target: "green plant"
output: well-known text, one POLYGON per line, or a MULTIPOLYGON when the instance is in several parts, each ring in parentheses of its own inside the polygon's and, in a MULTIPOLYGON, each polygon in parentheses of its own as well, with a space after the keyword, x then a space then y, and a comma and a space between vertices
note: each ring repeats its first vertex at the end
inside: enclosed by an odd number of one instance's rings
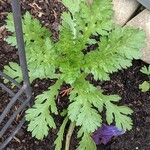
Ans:
MULTIPOLYGON (((59 41, 55 43, 52 41, 50 32, 46 28, 41 26, 38 20, 32 18, 28 11, 23 18, 23 28, 26 47, 27 59, 29 69, 30 81, 32 81, 37 78, 41 79, 46 78, 56 79, 56 83, 53 85, 46 91, 36 97, 34 106, 26 111, 26 120, 29 121, 28 130, 32 132, 32 136, 41 139, 48 135, 49 128, 56 128, 55 122, 53 118, 53 114, 58 115, 58 112, 55 100, 59 92, 60 86, 64 83, 69 84, 72 88, 69 98, 69 105, 66 111, 65 119, 58 133, 58 136, 55 142, 56 150, 60 150, 62 147, 63 136, 65 127, 68 122, 72 122, 67 135, 71 136, 75 126, 79 126, 80 128, 78 136, 81 140, 77 149, 80 150, 95 150, 96 146, 91 136, 94 131, 101 126, 102 122, 101 112, 106 108, 106 120, 108 124, 115 123, 118 128, 125 130, 130 130, 132 127, 132 121, 129 115, 131 115, 133 111, 126 106, 121 106, 116 104, 122 99, 117 95, 107 95, 103 94, 103 91, 90 84, 86 77, 90 74, 92 74, 95 80, 110 80, 110 74, 119 70, 124 69, 132 65, 132 59, 138 59, 141 55, 139 50, 144 46, 145 33, 142 30, 125 27, 115 27, 113 20, 112 0, 94 0, 91 4, 85 0, 63 0, 63 4, 68 8, 68 12, 64 12, 62 15, 62 21, 59 27, 60 34, 59 35, 59 41), (98 47, 88 53, 84 51, 89 45, 97 43, 98 47), (96 41, 91 35, 97 36, 100 35, 100 40, 96 41), (56 74, 56 69, 59 70, 56 74)), ((21 74, 19 74, 19 65, 11 63, 4 68, 4 72, 8 74, 12 72, 12 77, 17 79, 19 83, 21 80, 21 74)), ((7 30, 13 32, 14 32, 11 15, 9 15, 7 21, 7 30)), ((6 41, 13 46, 16 46, 15 35, 7 37, 6 41)), ((65 150, 69 150, 69 142, 70 138, 67 138, 65 150)))
POLYGON ((150 65, 149 67, 144 66, 144 67, 141 68, 143 69, 139 70, 144 74, 148 76, 149 80, 149 81, 145 81, 141 84, 139 85, 139 89, 140 88, 142 92, 146 92, 150 90, 150 65))

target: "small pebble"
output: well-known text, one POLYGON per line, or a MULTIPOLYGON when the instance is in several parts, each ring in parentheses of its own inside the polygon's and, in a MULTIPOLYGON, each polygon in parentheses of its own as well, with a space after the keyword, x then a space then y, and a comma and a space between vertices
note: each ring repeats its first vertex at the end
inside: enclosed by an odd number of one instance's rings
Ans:
POLYGON ((146 117, 146 122, 149 123, 150 123, 150 116, 146 117))
POLYGON ((34 87, 38 87, 38 84, 35 84, 34 87))
POLYGON ((136 130, 139 131, 140 131, 140 128, 137 127, 136 130))

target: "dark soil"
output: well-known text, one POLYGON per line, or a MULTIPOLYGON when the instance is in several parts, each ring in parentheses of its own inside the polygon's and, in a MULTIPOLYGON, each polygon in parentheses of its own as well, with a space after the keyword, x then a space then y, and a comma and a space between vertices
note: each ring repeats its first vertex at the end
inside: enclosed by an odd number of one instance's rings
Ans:
MULTIPOLYGON (((133 117, 134 125, 133 130, 119 137, 112 140, 109 144, 105 145, 99 145, 97 149, 100 150, 150 150, 150 92, 144 93, 141 92, 138 87, 140 83, 141 83, 148 78, 141 73, 140 72, 141 67, 146 64, 141 61, 133 61, 133 66, 126 70, 123 70, 118 73, 114 73, 111 77, 111 81, 107 82, 96 82, 91 80, 95 86, 101 86, 106 94, 116 94, 121 95, 122 99, 121 103, 130 106, 134 111, 133 117)), ((21 0, 23 14, 27 9, 34 16, 40 20, 43 25, 47 27, 52 31, 54 40, 58 40, 58 24, 60 20, 60 15, 65 9, 59 1, 53 0, 49 3, 45 0, 45 3, 43 3, 44 0, 39 1, 37 0, 21 0)), ((42 141, 38 141, 31 137, 31 134, 26 131, 26 125, 24 125, 17 135, 15 139, 13 139, 7 147, 6 150, 54 150, 54 145, 53 143, 56 137, 57 130, 51 130, 47 138, 42 141)), ((10 4, 8 0, 2 0, 0 3, 0 70, 2 70, 4 65, 8 64, 11 61, 18 61, 18 57, 16 52, 14 48, 10 47, 3 39, 7 36, 7 32, 6 32, 4 27, 2 28, 5 22, 4 21, 7 15, 11 10, 10 4)), ((50 80, 37 80, 32 84, 33 91, 35 96, 41 93, 56 81, 50 80)), ((8 94, 0 89, 0 113, 2 112, 9 100, 8 94)), ((67 105, 68 102, 67 97, 61 97, 61 94, 57 99, 59 110, 63 110, 67 105)), ((78 140, 74 134, 71 141, 71 146, 70 150, 75 150, 78 144, 78 140)), ((62 123, 63 118, 56 116, 55 119, 57 122, 57 127, 59 127, 62 123)))

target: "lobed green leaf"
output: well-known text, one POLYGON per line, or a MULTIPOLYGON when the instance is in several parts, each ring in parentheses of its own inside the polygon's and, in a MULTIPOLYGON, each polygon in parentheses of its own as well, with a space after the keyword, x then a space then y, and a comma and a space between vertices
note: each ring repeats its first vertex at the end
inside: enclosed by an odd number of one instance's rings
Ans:
POLYGON ((51 113, 53 113, 58 114, 58 113, 55 101, 55 96, 58 95, 58 90, 60 87, 63 81, 59 80, 48 90, 50 91, 46 91, 40 95, 37 96, 35 102, 35 103, 32 108, 29 108, 26 112, 26 120, 29 121, 28 130, 28 131, 32 132, 32 136, 37 138, 38 139, 42 139, 46 136, 48 135, 49 128, 56 128, 53 117, 52 118, 51 113))
POLYGON ((68 121, 68 117, 66 117, 63 122, 57 134, 57 137, 54 143, 55 145, 55 150, 61 150, 62 148, 62 140, 63 142, 65 128, 68 121))

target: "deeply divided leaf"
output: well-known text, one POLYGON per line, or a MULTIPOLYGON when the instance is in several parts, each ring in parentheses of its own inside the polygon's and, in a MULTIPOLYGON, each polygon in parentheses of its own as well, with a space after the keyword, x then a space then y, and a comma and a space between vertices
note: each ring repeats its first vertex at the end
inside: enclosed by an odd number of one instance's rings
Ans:
POLYGON ((68 121, 68 117, 66 117, 63 122, 57 134, 57 137, 54 143, 55 145, 55 150, 61 150, 62 148, 62 144, 65 130, 66 125, 68 121))
POLYGON ((85 132, 81 140, 77 149, 78 150, 96 150, 96 145, 93 140, 89 133, 85 132))
POLYGON ((47 91, 46 91, 40 95, 37 96, 35 102, 35 103, 32 108, 28 109, 26 112, 26 120, 29 121, 28 130, 32 132, 32 136, 37 138, 38 139, 42 139, 46 136, 48 135, 49 128, 56 128, 56 126, 53 118, 51 114, 52 113, 58 114, 56 113, 58 113, 56 105, 55 98, 58 94, 58 90, 60 87, 62 83, 61 79, 59 82, 59 80, 47 91))

